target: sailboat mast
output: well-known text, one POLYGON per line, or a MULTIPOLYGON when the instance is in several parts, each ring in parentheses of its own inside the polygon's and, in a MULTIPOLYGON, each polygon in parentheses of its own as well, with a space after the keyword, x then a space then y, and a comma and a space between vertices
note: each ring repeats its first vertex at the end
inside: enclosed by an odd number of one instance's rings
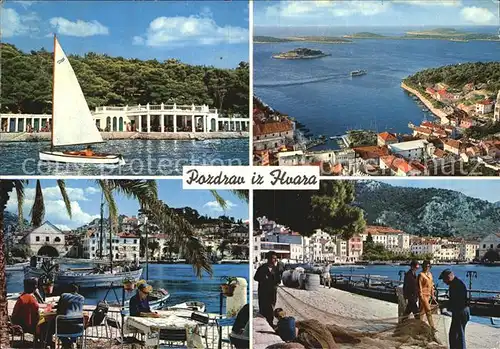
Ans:
POLYGON ((52 116, 50 124, 51 140, 51 151, 53 150, 54 138, 54 114, 55 107, 54 103, 55 89, 55 80, 56 60, 56 46, 57 42, 56 35, 54 32, 54 36, 53 63, 53 76, 52 97, 52 116))
POLYGON ((103 194, 102 192, 101 201, 101 208, 100 213, 101 217, 100 224, 100 230, 99 249, 99 256, 102 261, 103 251, 103 213, 104 205, 103 194))

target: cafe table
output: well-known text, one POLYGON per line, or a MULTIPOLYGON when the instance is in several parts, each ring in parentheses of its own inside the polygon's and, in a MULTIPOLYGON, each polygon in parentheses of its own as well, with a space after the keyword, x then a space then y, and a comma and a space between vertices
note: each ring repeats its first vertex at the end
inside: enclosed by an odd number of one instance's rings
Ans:
POLYGON ((160 335, 159 335, 161 330, 174 329, 185 329, 187 341, 191 340, 189 337, 200 323, 190 319, 190 315, 193 311, 170 311, 158 311, 160 318, 146 317, 139 317, 127 316, 125 319, 124 334, 133 334, 140 333, 145 335, 145 344, 146 348, 159 348, 160 335))

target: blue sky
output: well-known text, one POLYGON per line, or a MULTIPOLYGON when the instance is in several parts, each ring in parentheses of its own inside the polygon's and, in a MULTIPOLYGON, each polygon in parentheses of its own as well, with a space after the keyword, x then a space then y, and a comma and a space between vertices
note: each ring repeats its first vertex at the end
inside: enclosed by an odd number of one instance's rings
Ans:
POLYGON ((441 179, 443 180, 415 179, 409 180, 403 179, 405 180, 379 180, 379 182, 383 182, 395 186, 422 188, 438 188, 458 191, 468 196, 492 202, 500 201, 500 181, 496 180, 486 179, 462 180, 453 180, 441 179))
POLYGON ((56 33, 63 48, 67 54, 84 54, 90 51, 129 58, 166 60, 172 58, 191 64, 212 65, 219 67, 236 67, 240 61, 248 61, 248 3, 244 1, 163 1, 159 2, 141 1, 18 1, 7 0, 2 11, 2 41, 13 44, 26 52, 44 47, 51 52, 53 47, 52 33, 56 33))
POLYGON ((254 1, 254 26, 418 26, 422 25, 435 26, 451 26, 498 25, 497 0, 381 0, 377 1, 363 0, 351 0, 287 1, 254 1))
MULTIPOLYGON (((40 180, 43 189, 46 212, 45 219, 64 229, 75 228, 83 225, 100 216, 100 189, 93 180, 78 179, 80 180, 66 180, 66 188, 72 204, 73 219, 70 220, 67 214, 55 180, 40 180)), ((219 194, 226 200, 228 207, 225 213, 218 205, 209 191, 205 190, 182 190, 182 180, 173 180, 157 180, 159 198, 170 206, 175 208, 188 206, 194 208, 201 214, 216 217, 224 214, 238 219, 247 220, 249 215, 247 203, 240 200, 229 191, 219 190, 219 194)), ((116 199, 120 213, 131 216, 136 215, 139 207, 136 201, 117 195, 116 199)), ((23 207, 25 218, 29 220, 29 214, 35 193, 36 180, 31 180, 25 190, 25 202, 23 207)), ((13 213, 17 213, 17 201, 12 193, 6 209, 13 213)))

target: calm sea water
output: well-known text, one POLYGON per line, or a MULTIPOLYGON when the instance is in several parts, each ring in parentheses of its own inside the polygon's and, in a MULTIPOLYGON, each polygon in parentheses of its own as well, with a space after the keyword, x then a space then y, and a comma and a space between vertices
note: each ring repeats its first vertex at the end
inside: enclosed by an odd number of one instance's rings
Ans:
MULTIPOLYGON (((149 282, 155 289, 160 288, 164 288, 170 292, 169 304, 173 305, 184 302, 197 300, 205 303, 208 312, 218 313, 220 301, 220 279, 224 276, 234 276, 249 279, 249 268, 248 264, 243 264, 233 265, 229 264, 213 265, 214 274, 211 278, 206 274, 200 279, 196 278, 191 265, 175 264, 149 264, 149 282)), ((22 292, 23 286, 23 272, 7 272, 7 293, 22 292)), ((107 290, 101 289, 82 292, 86 299, 86 304, 95 304, 104 298, 107 290)), ((122 292, 121 288, 117 288, 117 296, 111 290, 107 297, 107 302, 112 303, 117 302, 118 297, 121 302, 122 292)), ((126 294, 126 300, 134 295, 136 291, 126 294)), ((145 278, 145 269, 142 276, 145 278)))
MULTIPOLYGON (((478 265, 437 265, 430 268, 435 281, 441 281, 437 283, 438 288, 448 288, 442 281, 438 280, 439 275, 444 269, 448 268, 452 269, 457 277, 464 281, 469 289, 469 280, 466 276, 467 271, 477 271, 477 278, 472 278, 472 289, 479 290, 483 290, 500 291, 500 267, 489 267, 478 265)), ((384 266, 368 266, 364 269, 354 269, 352 270, 348 267, 335 267, 331 269, 331 273, 340 273, 346 275, 373 275, 387 276, 391 280, 399 280, 399 270, 407 271, 409 267, 403 266, 396 266, 386 265, 384 266)), ((491 325, 490 318, 472 317, 472 320, 484 324, 491 325)))
MULTIPOLYGON (((275 109, 295 117, 315 135, 331 136, 345 133, 347 130, 363 128, 378 131, 408 132, 408 122, 419 123, 425 118, 421 109, 400 87, 402 79, 422 69, 466 62, 487 61, 500 61, 500 43, 473 41, 467 43, 436 40, 356 40, 351 44, 286 43, 272 44, 255 44, 254 49, 254 93, 275 109), (279 60, 271 58, 272 54, 293 49, 299 47, 305 47, 322 50, 332 56, 311 60, 279 60), (350 78, 350 72, 359 69, 367 70, 368 74, 360 77, 350 78)), ((318 35, 318 33, 307 33, 301 35, 318 35)), ((344 29, 344 33, 357 31, 344 29)), ((338 32, 322 34, 338 35, 338 32)))
POLYGON ((49 148, 49 142, 22 142, 0 143, 0 160, 1 166, 0 175, 138 175, 182 175, 182 167, 186 165, 239 166, 249 166, 249 139, 220 139, 199 141, 191 140, 109 140, 104 144, 94 145, 93 149, 97 152, 115 153, 122 154, 126 162, 124 166, 102 166, 79 164, 62 164, 38 162, 38 152, 49 148))

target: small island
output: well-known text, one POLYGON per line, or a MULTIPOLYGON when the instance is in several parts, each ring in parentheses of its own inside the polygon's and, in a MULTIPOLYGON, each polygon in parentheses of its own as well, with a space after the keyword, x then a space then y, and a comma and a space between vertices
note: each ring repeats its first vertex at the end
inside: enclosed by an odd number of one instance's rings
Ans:
POLYGON ((352 43, 352 41, 345 38, 334 37, 324 36, 300 36, 280 38, 268 36, 254 36, 253 41, 254 44, 282 43, 291 42, 305 42, 314 43, 335 44, 339 44, 352 43))
POLYGON ((311 59, 325 57, 331 55, 325 53, 320 50, 314 50, 306 48, 299 48, 286 52, 280 53, 272 56, 273 58, 278 59, 290 59, 288 60, 297 59, 311 59))

